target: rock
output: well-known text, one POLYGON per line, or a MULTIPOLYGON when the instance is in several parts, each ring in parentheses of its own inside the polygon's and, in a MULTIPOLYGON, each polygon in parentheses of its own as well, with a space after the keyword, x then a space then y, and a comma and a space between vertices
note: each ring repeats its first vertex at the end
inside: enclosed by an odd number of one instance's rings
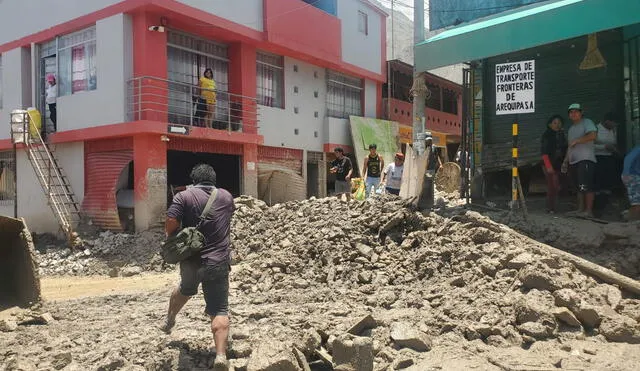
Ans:
POLYGON ((303 289, 308 287, 309 286, 309 282, 306 280, 302 278, 297 278, 293 283, 294 287, 297 288, 303 289))
POLYGON ((410 358, 402 358, 394 360, 391 367, 395 370, 398 370, 407 368, 413 365, 414 365, 414 360, 410 358))
POLYGON ((304 371, 311 371, 311 369, 305 356, 302 351, 301 351, 297 348, 293 347, 293 352, 298 362, 298 364, 302 369, 304 371))
POLYGON ((16 321, 6 319, 2 319, 1 321, 0 319, 0 332, 12 332, 17 330, 18 329, 18 325, 16 321))
POLYGON ((607 340, 614 342, 623 342, 635 344, 640 343, 640 327, 637 322, 630 318, 620 315, 616 315, 614 316, 606 316, 600 324, 599 329, 600 333, 605 336, 607 340))
POLYGON ((298 365, 298 361, 293 353, 285 344, 277 342, 273 340, 269 340, 259 344, 257 348, 253 351, 251 356, 247 365, 247 371, 300 371, 301 369, 298 365))
POLYGON ((303 335, 302 344, 301 343, 302 348, 300 349, 304 354, 305 356, 310 357, 315 353, 315 350, 320 348, 322 340, 321 336, 315 329, 311 328, 306 330, 303 335))
POLYGON ((571 289, 561 289, 554 292, 553 295, 555 299, 555 305, 559 307, 566 307, 572 310, 579 307, 582 301, 580 297, 576 292, 571 289))
POLYGON ((584 304, 574 310, 574 314, 584 327, 590 329, 597 328, 602 320, 601 315, 597 307, 586 304, 584 304))
POLYGON ((247 358, 251 355, 252 351, 252 349, 249 343, 245 342, 234 342, 230 349, 233 355, 237 358, 247 358))
POLYGON ((115 371, 120 369, 124 366, 125 362, 124 358, 120 356, 114 355, 108 355, 105 359, 101 361, 99 366, 97 367, 97 371, 115 371))
POLYGON ((614 309, 616 309, 619 305, 622 299, 622 295, 620 290, 614 286, 608 285, 606 298, 609 305, 614 309))
POLYGON ((53 356, 52 362, 52 366, 57 370, 60 370, 64 368, 72 362, 72 356, 70 352, 63 352, 65 353, 60 353, 53 356))
POLYGON ((556 318, 558 320, 569 326, 574 327, 580 327, 581 323, 569 309, 565 307, 559 307, 554 309, 552 313, 556 318))
POLYGON ((22 371, 34 371, 38 370, 35 364, 31 361, 22 357, 17 357, 11 358, 5 363, 3 370, 22 371))
POLYGON ((532 337, 537 340, 540 340, 548 338, 552 335, 553 331, 549 327, 542 324, 538 322, 527 322, 517 326, 518 330, 519 330, 525 335, 532 337))
POLYGON ((370 283, 372 280, 372 273, 368 271, 362 271, 358 273, 357 278, 359 283, 364 284, 370 283))
POLYGON ((236 371, 246 371, 247 369, 248 359, 244 358, 239 358, 241 359, 232 359, 230 360, 230 364, 232 368, 231 370, 236 371))
POLYGON ((429 337, 419 331, 413 326, 404 322, 394 322, 391 326, 390 332, 391 338, 397 346, 402 347, 410 348, 419 352, 425 352, 431 350, 431 341, 429 337))
POLYGON ((373 254, 374 250, 369 246, 362 243, 356 243, 356 249, 359 253, 361 255, 367 258, 371 258, 371 257, 373 254))
POLYGON ((110 269, 108 275, 110 276, 108 277, 114 278, 119 276, 119 269, 116 267, 114 267, 110 269))
POLYGON ((121 277, 129 277, 141 274, 143 271, 141 267, 137 266, 126 266, 128 267, 123 267, 120 272, 121 277))
POLYGON ((370 315, 367 315, 362 318, 348 330, 347 329, 347 333, 358 336, 361 335, 362 332, 367 329, 374 328, 377 326, 377 323, 373 317, 369 314, 370 315))
POLYGON ((372 371, 374 359, 373 350, 373 342, 371 338, 365 337, 360 337, 349 334, 344 334, 336 338, 333 343, 333 361, 337 366, 346 365, 350 366, 355 371, 372 371))
POLYGON ((38 316, 40 320, 41 320, 43 324, 48 325, 54 323, 55 321, 54 317, 49 313, 47 312, 43 313, 38 316))
POLYGON ((597 349, 595 346, 595 345, 590 344, 586 344, 583 348, 583 352, 586 354, 592 355, 596 355, 597 353, 597 349))
POLYGON ((466 286, 466 283, 463 277, 461 276, 457 276, 448 281, 450 285, 456 287, 462 287, 466 286))
POLYGON ((507 264, 507 267, 511 269, 519 269, 529 264, 533 263, 534 259, 533 255, 527 252, 520 254, 514 258, 510 260, 507 264))
POLYGON ((519 276, 520 281, 522 282, 522 286, 528 289, 536 289, 541 290, 552 291, 556 290, 560 288, 556 283, 549 273, 545 270, 540 269, 539 265, 536 266, 530 265, 524 268, 523 268, 519 276))
POLYGON ((517 323, 535 322, 546 323, 548 322, 550 327, 555 327, 555 318, 551 312, 551 308, 553 307, 553 297, 548 293, 534 289, 514 303, 514 309, 516 316, 517 323))

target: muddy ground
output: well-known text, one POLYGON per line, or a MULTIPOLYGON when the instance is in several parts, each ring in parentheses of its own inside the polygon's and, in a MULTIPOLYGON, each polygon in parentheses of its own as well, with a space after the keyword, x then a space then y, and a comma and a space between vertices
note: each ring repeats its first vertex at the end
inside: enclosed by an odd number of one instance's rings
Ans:
MULTIPOLYGON (((382 202, 346 203, 330 199, 297 202, 269 207, 248 197, 237 200, 238 209, 233 223, 234 256, 231 284, 232 341, 229 354, 237 371, 302 370, 294 355, 298 349, 313 370, 328 370, 332 368, 319 354, 332 355, 337 370, 360 370, 363 363, 372 366, 367 369, 450 370, 472 369, 487 370, 635 370, 640 362, 640 299, 583 273, 571 264, 531 245, 482 215, 461 209, 451 209, 426 216, 407 208, 402 201, 389 197, 382 202), (344 347, 361 351, 357 363, 344 357, 344 347)), ((50 369, 143 370, 206 369, 214 358, 203 299, 199 295, 186 305, 171 336, 157 330, 166 310, 168 296, 178 277, 174 269, 163 265, 151 254, 132 263, 114 257, 103 235, 86 254, 52 258, 55 248, 38 256, 49 263, 42 282, 44 303, 31 314, 20 311, 0 314, 0 369, 46 370, 50 369), (56 266, 68 267, 75 276, 57 276, 56 266), (78 260, 86 269, 72 271, 78 260)), ((135 248, 138 236, 127 237, 126 249, 135 248)))

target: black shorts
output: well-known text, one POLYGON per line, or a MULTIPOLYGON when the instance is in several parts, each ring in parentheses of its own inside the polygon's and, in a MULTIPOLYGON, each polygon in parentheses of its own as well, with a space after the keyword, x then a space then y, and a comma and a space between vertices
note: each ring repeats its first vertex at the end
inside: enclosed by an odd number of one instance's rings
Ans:
POLYGON ((595 189, 595 179, 596 163, 586 160, 584 160, 571 165, 570 166, 570 171, 573 182, 577 188, 578 192, 584 193, 593 192, 595 189))
POLYGON ((203 265, 199 259, 188 259, 180 262, 180 271, 181 281, 179 287, 180 293, 185 296, 192 296, 197 294, 198 286, 202 283, 203 294, 206 305, 205 312, 210 316, 228 315, 229 280, 230 265, 226 262, 215 265, 203 265))

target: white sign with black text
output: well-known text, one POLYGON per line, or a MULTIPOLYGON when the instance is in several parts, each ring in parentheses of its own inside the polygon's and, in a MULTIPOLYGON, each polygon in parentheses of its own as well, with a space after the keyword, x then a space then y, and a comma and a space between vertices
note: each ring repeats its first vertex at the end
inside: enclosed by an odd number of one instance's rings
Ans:
POLYGON ((523 61, 497 64, 495 68, 496 104, 496 115, 531 113, 535 112, 535 60, 523 61))

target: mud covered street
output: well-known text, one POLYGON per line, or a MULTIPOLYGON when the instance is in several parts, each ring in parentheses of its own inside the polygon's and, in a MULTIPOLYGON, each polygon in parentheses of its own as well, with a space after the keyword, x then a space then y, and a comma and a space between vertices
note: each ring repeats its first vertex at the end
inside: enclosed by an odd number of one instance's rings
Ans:
MULTIPOLYGON (((234 262, 231 279, 231 342, 229 354, 235 370, 427 370, 431 369, 530 370, 570 369, 575 370, 634 370, 640 360, 640 301, 634 295, 586 274, 572 264, 536 246, 480 214, 455 208, 425 216, 410 209, 401 201, 392 197, 377 201, 344 203, 333 199, 306 200, 269 207, 252 198, 237 198, 233 226, 234 262)), ((0 363, 2 369, 43 370, 138 370, 208 369, 214 358, 203 300, 199 295, 186 305, 171 336, 158 330, 165 314, 169 293, 178 278, 176 270, 157 263, 153 253, 135 262, 123 262, 112 253, 99 253, 106 246, 97 240, 84 256, 69 255, 56 265, 70 268, 62 277, 43 271, 43 304, 29 313, 3 314, 0 336, 0 363), (54 318, 43 322, 32 319, 47 312, 54 318), (69 277, 78 262, 88 269, 69 277), (86 274, 97 270, 102 276, 86 274)), ((38 255, 38 259, 49 261, 61 252, 53 248, 38 255)), ((136 248, 123 242, 123 249, 136 248)), ((136 237, 122 238, 136 242, 136 237)))

